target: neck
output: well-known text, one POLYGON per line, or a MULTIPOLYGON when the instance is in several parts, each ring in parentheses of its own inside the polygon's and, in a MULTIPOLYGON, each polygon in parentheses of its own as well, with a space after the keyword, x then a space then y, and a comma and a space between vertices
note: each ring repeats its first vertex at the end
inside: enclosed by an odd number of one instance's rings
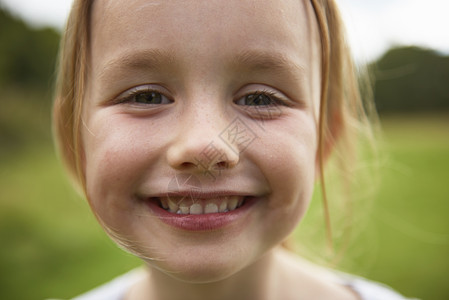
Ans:
POLYGON ((202 283, 191 283, 178 280, 154 268, 149 266, 147 279, 139 285, 135 287, 127 299, 139 299, 151 300, 155 299, 166 300, 166 299, 175 300, 179 299, 186 300, 193 300, 204 299, 213 300, 236 299, 260 300, 269 299, 269 295, 276 294, 275 290, 277 285, 276 277, 277 268, 274 262, 275 258, 275 254, 271 251, 253 264, 228 278, 216 282, 202 283))

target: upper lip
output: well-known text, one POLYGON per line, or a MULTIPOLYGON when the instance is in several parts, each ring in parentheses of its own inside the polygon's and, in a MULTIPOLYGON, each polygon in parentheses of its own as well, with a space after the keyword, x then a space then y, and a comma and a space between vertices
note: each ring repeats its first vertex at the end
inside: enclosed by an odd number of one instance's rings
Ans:
POLYGON ((187 196, 199 199, 207 199, 223 197, 236 196, 242 196, 244 197, 249 196, 253 196, 254 194, 246 192, 227 190, 214 190, 208 191, 203 190, 197 191, 199 190, 191 190, 167 191, 163 193, 159 193, 150 195, 150 197, 158 198, 163 197, 172 196, 185 197, 187 196))

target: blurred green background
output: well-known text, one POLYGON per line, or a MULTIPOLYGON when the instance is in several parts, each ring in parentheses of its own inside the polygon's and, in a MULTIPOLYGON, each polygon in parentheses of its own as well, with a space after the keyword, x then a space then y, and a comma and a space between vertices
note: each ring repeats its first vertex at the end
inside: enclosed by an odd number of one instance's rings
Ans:
MULTIPOLYGON (((91 214, 85 201, 72 190, 55 155, 51 139, 50 116, 54 63, 58 47, 59 33, 52 29, 33 29, 4 11, 0 10, 0 290, 0 299, 33 299, 56 298, 67 299, 94 287, 140 264, 138 260, 120 250, 106 237, 91 214)), ((425 299, 449 299, 449 58, 429 49, 414 47, 392 48, 369 66, 375 78, 375 100, 380 113, 384 135, 381 150, 388 155, 388 162, 381 166, 381 184, 375 200, 364 213, 363 229, 348 249, 345 256, 353 258, 349 264, 345 259, 343 269, 386 283, 407 296, 425 299)))

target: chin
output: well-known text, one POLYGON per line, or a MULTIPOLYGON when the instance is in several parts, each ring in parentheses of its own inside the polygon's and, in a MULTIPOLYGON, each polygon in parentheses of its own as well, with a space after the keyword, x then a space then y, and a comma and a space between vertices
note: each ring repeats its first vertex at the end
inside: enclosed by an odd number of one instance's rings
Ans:
POLYGON ((152 269, 155 269, 176 280, 187 283, 198 284, 212 283, 224 280, 241 271, 246 265, 244 260, 233 259, 231 255, 228 259, 218 258, 215 256, 208 257, 200 256, 195 259, 184 259, 181 261, 163 261, 157 262, 151 261, 147 261, 147 265, 152 269))

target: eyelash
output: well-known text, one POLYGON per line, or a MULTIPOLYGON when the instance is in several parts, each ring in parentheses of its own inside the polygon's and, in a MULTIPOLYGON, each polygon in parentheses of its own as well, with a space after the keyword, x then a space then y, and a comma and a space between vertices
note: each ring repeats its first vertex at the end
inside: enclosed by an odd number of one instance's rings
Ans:
MULTIPOLYGON (((148 87, 144 88, 135 88, 128 91, 119 96, 115 102, 115 104, 119 104, 128 103, 139 105, 158 105, 169 104, 174 101, 168 97, 163 93, 155 89, 148 87), (150 94, 154 94, 161 98, 160 100, 167 103, 145 103, 136 101, 136 97, 140 95, 147 95, 150 94)), ((253 108, 258 109, 263 108, 267 109, 279 106, 288 106, 285 100, 278 96, 276 92, 265 90, 261 90, 248 93, 237 99, 234 103, 240 106, 244 106, 253 108), (270 101, 269 105, 264 103, 260 105, 256 104, 255 105, 249 104, 238 104, 242 101, 247 101, 251 95, 253 101, 266 100, 270 101), (267 98, 265 99, 257 99, 262 96, 267 98)))
POLYGON ((245 101, 250 96, 255 96, 252 98, 256 98, 262 96, 267 97, 271 102, 270 104, 254 105, 245 105, 245 106, 263 107, 267 108, 279 106, 287 106, 287 105, 286 101, 282 99, 278 96, 276 92, 264 90, 260 90, 262 91, 257 91, 245 94, 245 95, 241 97, 235 102, 237 105, 242 105, 242 106, 245 104, 238 104, 237 102, 241 100, 245 101))
POLYGON ((143 88, 134 88, 122 94, 124 96, 119 96, 116 102, 116 104, 130 103, 140 105, 157 105, 168 104, 173 102, 173 100, 168 97, 163 93, 155 89, 149 87, 145 87, 143 88), (168 103, 144 103, 136 101, 136 97, 140 95, 148 95, 150 94, 154 94, 159 95, 160 98, 161 96, 161 101, 168 101, 168 103))

